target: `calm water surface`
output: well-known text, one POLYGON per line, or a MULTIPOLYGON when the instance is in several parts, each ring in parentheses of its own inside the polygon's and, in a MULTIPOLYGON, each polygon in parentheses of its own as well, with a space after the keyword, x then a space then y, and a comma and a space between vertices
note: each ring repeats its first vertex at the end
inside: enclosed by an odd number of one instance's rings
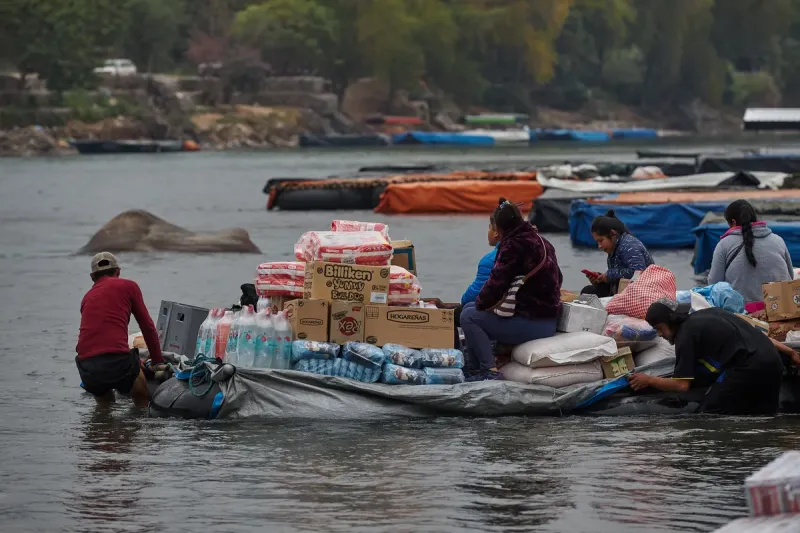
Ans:
MULTIPOLYGON (((125 402, 102 410, 81 389, 73 360, 82 294, 89 288, 88 258, 71 256, 106 221, 128 208, 143 208, 194 231, 236 226, 247 228, 264 255, 121 254, 124 275, 139 281, 152 313, 162 298, 205 306, 229 305, 238 299, 238 285, 251 279, 260 260, 290 258, 293 243, 304 230, 327 228, 333 213, 267 213, 261 188, 270 176, 324 176, 370 164, 432 162, 481 167, 563 160, 576 155, 565 150, 488 152, 399 151, 181 155, 0 160, 0 389, 5 408, 0 412, 0 531, 32 531, 323 531, 404 533, 410 531, 529 531, 598 532, 709 531, 745 512, 741 485, 745 476, 786 449, 800 448, 797 419, 590 418, 541 419, 533 418, 404 420, 393 423, 207 422, 151 420, 125 402)), ((387 217, 394 237, 415 241, 425 293, 454 301, 473 276, 477 261, 485 251, 486 216, 387 217)), ((583 268, 602 270, 606 256, 596 250, 572 249, 566 236, 552 236, 568 287, 580 288, 583 268)), ((681 286, 691 286, 690 251, 655 252, 656 260, 676 271, 681 286)), ((584 151, 587 159, 629 159, 629 149, 607 148, 584 151)), ((345 214, 375 221, 373 213, 345 214)))

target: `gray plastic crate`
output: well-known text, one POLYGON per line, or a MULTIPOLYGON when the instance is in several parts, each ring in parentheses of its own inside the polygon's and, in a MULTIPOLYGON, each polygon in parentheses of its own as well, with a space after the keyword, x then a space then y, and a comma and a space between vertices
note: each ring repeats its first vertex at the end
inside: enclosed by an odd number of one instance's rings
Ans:
POLYGON ((204 308, 162 300, 159 310, 159 314, 156 325, 158 331, 162 349, 168 351, 193 357, 197 335, 201 324, 207 317, 209 310, 204 308))

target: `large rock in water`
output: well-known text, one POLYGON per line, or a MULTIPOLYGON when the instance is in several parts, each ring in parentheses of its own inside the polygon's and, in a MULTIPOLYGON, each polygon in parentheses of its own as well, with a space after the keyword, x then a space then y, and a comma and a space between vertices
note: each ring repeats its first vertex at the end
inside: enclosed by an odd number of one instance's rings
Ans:
POLYGON ((133 251, 138 252, 164 251, 196 253, 260 253, 260 249, 251 241, 247 231, 240 228, 228 229, 211 233, 195 233, 170 223, 146 211, 140 210, 131 210, 122 213, 109 221, 94 235, 88 243, 76 253, 81 254, 94 254, 102 251, 117 252, 133 251))

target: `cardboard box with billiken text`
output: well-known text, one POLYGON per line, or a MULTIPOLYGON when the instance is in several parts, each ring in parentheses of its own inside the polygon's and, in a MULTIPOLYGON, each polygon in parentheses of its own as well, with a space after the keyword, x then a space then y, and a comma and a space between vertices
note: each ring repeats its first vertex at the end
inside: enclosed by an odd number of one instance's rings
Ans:
POLYGON ((768 322, 796 319, 800 317, 800 279, 792 281, 768 283, 762 285, 762 289, 768 322))
POLYGON ((608 314, 605 310, 574 302, 570 303, 562 303, 560 315, 557 324, 557 331, 569 333, 585 331, 602 335, 608 314))
POLYGON ((454 344, 454 310, 368 305, 365 309, 365 342, 378 346, 382 346, 388 343, 393 343, 416 349, 425 348, 451 348, 454 344))
POLYGON ((330 318, 329 341, 341 345, 351 341, 358 342, 364 342, 364 328, 365 308, 364 304, 351 302, 334 301, 330 303, 330 318))
POLYGON ((305 299, 318 299, 330 301, 346 301, 367 304, 388 304, 388 296, 390 268, 386 266, 371 266, 314 261, 306 264, 304 292, 305 299))
POLYGON ((625 347, 618 350, 617 354, 602 357, 601 361, 604 378, 611 379, 625 375, 633 371, 635 367, 632 353, 630 348, 625 347))
POLYGON ((391 242, 393 249, 393 253, 391 261, 392 265, 398 266, 403 268, 417 276, 414 244, 409 240, 397 240, 391 242))
POLYGON ((285 310, 292 329, 292 340, 308 340, 322 342, 328 342, 328 329, 329 305, 327 301, 316 299, 300 299, 290 301, 285 304, 285 310))

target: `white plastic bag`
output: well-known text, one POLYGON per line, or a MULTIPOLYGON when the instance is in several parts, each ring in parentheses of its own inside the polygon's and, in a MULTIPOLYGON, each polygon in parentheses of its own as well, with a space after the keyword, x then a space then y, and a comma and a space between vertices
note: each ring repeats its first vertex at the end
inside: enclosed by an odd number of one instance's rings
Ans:
POLYGON ((559 365, 584 363, 592 361, 600 357, 616 354, 618 349, 615 339, 589 332, 558 333, 553 337, 535 340, 516 346, 512 352, 513 359, 522 365, 532 368, 550 367, 559 365))

